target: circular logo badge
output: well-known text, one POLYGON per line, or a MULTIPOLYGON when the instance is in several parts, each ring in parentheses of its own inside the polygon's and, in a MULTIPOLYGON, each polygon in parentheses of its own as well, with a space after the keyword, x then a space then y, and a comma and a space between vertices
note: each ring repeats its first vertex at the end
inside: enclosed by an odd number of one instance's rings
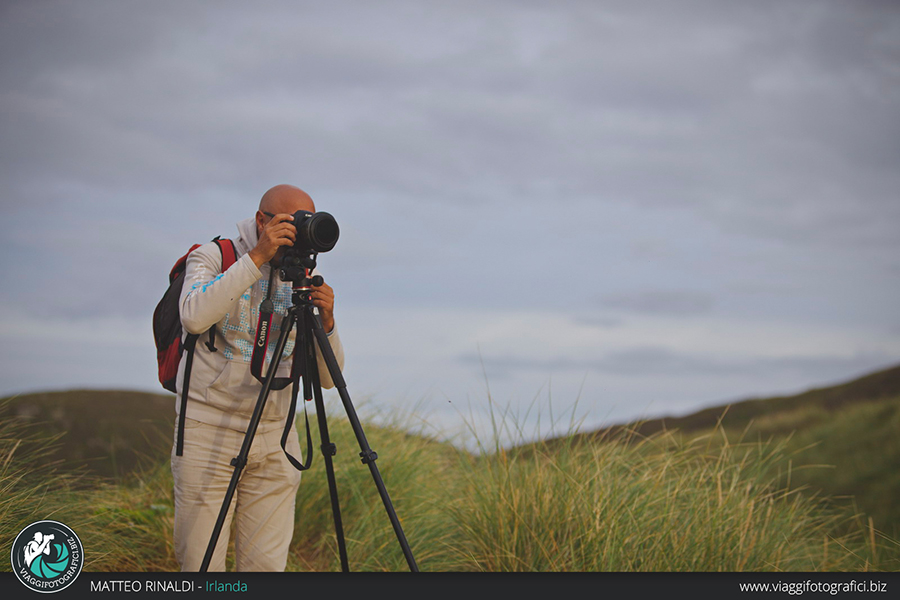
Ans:
POLYGON ((45 520, 33 523, 21 531, 12 544, 11 555, 12 568, 18 579, 25 585, 34 591, 46 593, 59 591, 69 586, 81 572, 84 560, 83 546, 79 538, 68 526, 55 521, 45 520))

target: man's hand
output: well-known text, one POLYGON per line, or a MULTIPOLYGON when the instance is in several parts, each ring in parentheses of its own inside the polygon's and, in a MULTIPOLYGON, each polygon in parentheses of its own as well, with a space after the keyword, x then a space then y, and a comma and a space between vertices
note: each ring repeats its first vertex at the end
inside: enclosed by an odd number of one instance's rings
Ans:
POLYGON ((293 244, 296 238, 296 227, 291 223, 293 216, 289 214, 277 214, 267 222, 259 236, 257 244, 249 253, 257 268, 261 268, 266 263, 270 261, 282 246, 289 246, 293 244))
POLYGON ((323 282, 321 286, 313 287, 310 296, 313 305, 319 309, 319 313, 322 319, 324 329, 326 333, 330 333, 334 327, 334 317, 333 313, 334 307, 334 291, 328 284, 323 282))

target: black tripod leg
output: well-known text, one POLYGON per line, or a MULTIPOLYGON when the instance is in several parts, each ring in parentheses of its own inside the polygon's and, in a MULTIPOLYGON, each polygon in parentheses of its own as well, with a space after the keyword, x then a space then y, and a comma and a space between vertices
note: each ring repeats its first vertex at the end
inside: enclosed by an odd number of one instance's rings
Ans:
POLYGON ((288 312, 266 376, 239 453, 231 462, 234 467, 234 471, 215 525, 202 563, 199 572, 207 571, 225 520, 242 471, 246 464, 249 451, 268 397, 275 374, 294 322, 297 317, 296 310, 292 308, 288 312))
POLYGON ((309 314, 308 318, 312 321, 312 329, 335 386, 338 391, 361 450, 360 454, 363 463, 368 466, 384 505, 409 567, 411 571, 418 572, 418 568, 375 461, 378 455, 370 448, 349 395, 337 361, 318 315, 309 314))
POLYGON ((349 566, 333 462, 332 458, 336 452, 336 447, 330 440, 324 404, 321 389, 315 351, 315 339, 307 332, 311 331, 310 316, 308 312, 303 312, 300 317, 303 321, 300 330, 305 346, 304 398, 309 398, 314 394, 317 417, 321 441, 321 449, 325 465, 341 565, 342 572, 349 572, 349 566))

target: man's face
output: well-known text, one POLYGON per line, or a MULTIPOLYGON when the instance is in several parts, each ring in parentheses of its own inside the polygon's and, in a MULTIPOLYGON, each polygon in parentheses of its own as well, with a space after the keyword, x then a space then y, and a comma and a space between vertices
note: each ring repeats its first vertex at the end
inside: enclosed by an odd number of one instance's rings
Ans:
MULTIPOLYGON (((299 211, 304 211, 310 213, 315 213, 315 207, 311 202, 304 199, 298 199, 291 202, 283 202, 280 206, 275 207, 271 210, 258 210, 256 214, 257 232, 259 237, 264 229, 272 220, 277 214, 288 214, 293 215, 299 211)), ((276 267, 280 266, 283 257, 288 247, 283 245, 276 253, 270 263, 276 267)))

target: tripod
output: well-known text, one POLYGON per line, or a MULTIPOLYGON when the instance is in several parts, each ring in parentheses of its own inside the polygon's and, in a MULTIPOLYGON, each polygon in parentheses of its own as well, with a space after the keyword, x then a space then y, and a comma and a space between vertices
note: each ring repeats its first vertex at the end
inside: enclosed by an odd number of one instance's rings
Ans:
MULTIPOLYGON (((294 365, 291 375, 293 381, 292 400, 288 418, 293 424, 298 390, 298 380, 302 377, 305 402, 314 398, 331 501, 342 571, 349 572, 349 568, 332 459, 336 452, 336 446, 330 441, 315 350, 318 345, 342 402, 360 448, 361 462, 368 466, 410 570, 418 573, 418 568, 375 461, 379 458, 369 445, 347 390, 345 382, 321 321, 310 299, 311 285, 321 285, 321 277, 310 278, 306 269, 282 269, 282 279, 290 279, 292 283, 292 305, 288 310, 265 378, 238 456, 231 460, 234 470, 199 572, 207 571, 242 471, 246 464, 250 448, 275 378, 275 374, 292 329, 296 326, 294 365)), ((315 265, 313 258, 309 264, 310 271, 315 265)))

